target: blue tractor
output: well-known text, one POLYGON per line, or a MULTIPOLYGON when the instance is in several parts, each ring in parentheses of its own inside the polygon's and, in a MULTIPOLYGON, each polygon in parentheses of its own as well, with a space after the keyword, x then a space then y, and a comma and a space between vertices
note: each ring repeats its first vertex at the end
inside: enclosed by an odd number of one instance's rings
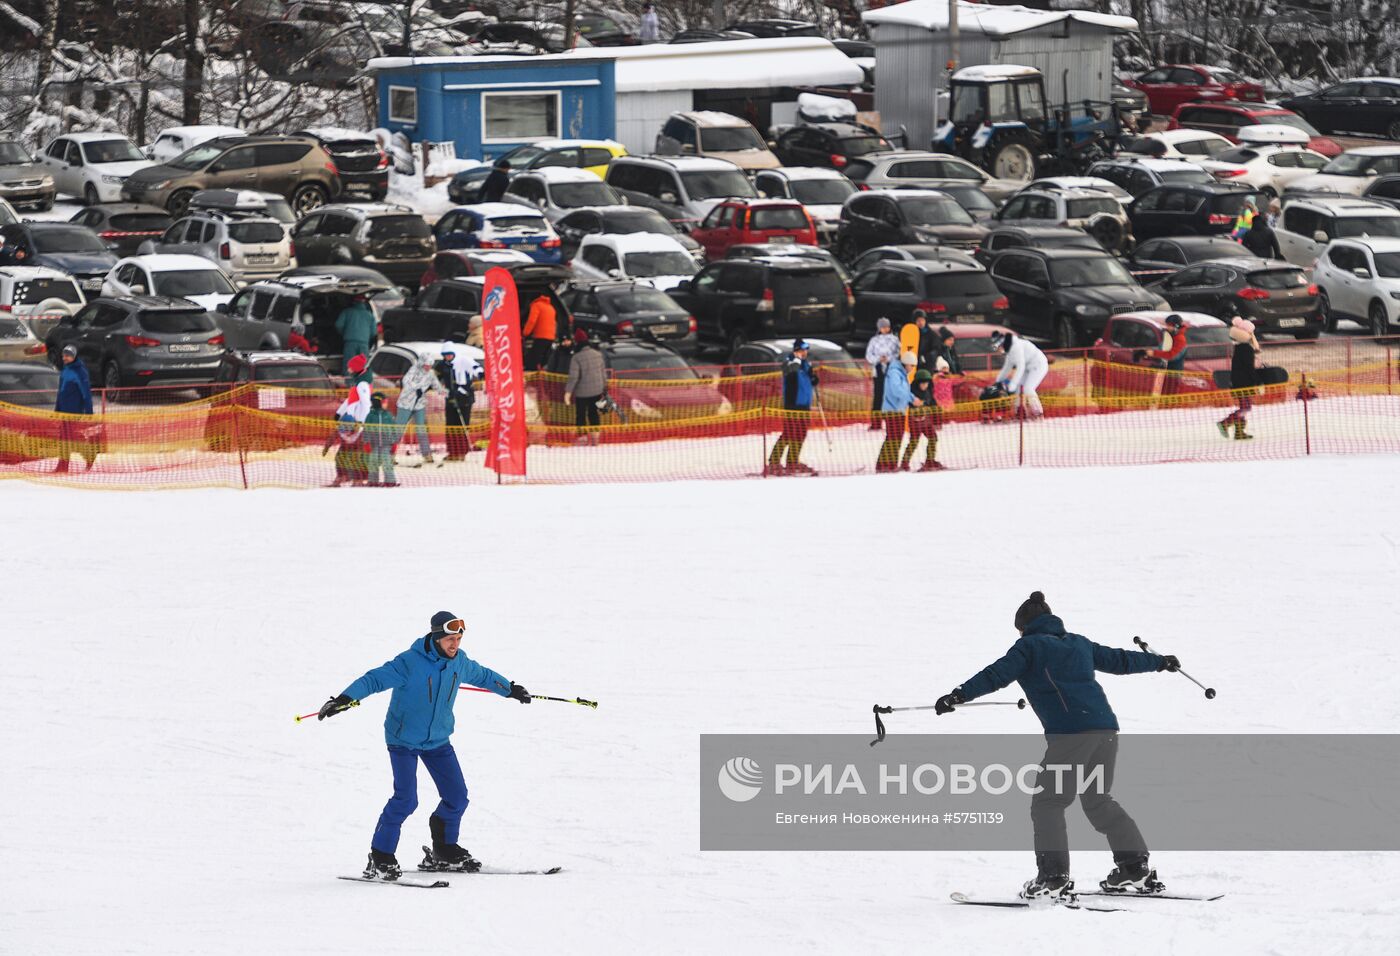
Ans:
POLYGON ((998 178, 1029 181, 1040 176, 1081 174, 1091 163, 1114 155, 1124 134, 1117 107, 1113 103, 1084 100, 1047 107, 1042 73, 1033 67, 1009 65, 967 66, 951 76, 948 119, 936 129, 931 148, 964 157, 998 178))

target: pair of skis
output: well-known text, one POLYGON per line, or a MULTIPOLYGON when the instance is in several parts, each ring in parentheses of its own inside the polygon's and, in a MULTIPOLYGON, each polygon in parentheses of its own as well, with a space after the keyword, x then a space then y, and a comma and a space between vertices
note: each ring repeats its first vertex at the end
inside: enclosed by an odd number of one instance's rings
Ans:
MULTIPOLYGON (((425 860, 417 869, 427 872, 453 872, 469 876, 476 875, 553 875, 562 871, 562 866, 556 866, 544 869, 513 869, 494 867, 481 867, 475 870, 440 869, 428 865, 432 860, 432 852, 430 847, 424 845, 425 860)), ((439 879, 429 881, 408 879, 388 880, 360 875, 361 876, 340 876, 336 878, 343 880, 409 888, 444 888, 450 885, 446 880, 439 879)))
MULTIPOLYGON (((1078 892, 1073 902, 1051 903, 1046 908, 1058 907, 1098 912, 1112 912, 1131 911, 1131 907, 1108 906, 1097 902, 1098 898, 1130 900, 1157 899, 1203 902, 1220 900, 1225 894, 1202 895, 1166 893, 1152 894, 1122 893, 1110 893, 1100 890, 1078 892), (1084 897, 1095 897, 1095 901, 1085 902, 1079 901, 1084 897)), ((1005 908, 1039 908, 1039 904, 1017 898, 999 899, 974 897, 955 891, 950 897, 954 902, 971 905, 1005 908)))

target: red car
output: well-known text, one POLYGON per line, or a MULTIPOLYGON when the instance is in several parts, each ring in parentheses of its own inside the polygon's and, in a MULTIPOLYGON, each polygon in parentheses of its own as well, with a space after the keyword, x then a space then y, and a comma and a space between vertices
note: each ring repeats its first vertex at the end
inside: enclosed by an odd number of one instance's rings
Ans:
POLYGON ((1091 390, 1095 398, 1190 394, 1217 391, 1213 378, 1214 371, 1230 369, 1232 348, 1226 324, 1218 318, 1195 312, 1140 311, 1113 315, 1089 353, 1091 390), (1170 314, 1180 315, 1186 323, 1187 343, 1185 368, 1178 374, 1162 374, 1163 362, 1147 357, 1146 352, 1163 350, 1171 344, 1164 320, 1170 314))
POLYGON ((1263 86, 1245 80, 1228 69, 1198 65, 1175 64, 1159 67, 1125 82, 1127 86, 1141 91, 1147 97, 1149 110, 1156 114, 1171 115, 1179 105, 1189 102, 1234 100, 1263 102, 1265 98, 1263 86))
POLYGON ((1238 132, 1241 127, 1256 125, 1280 125, 1289 127, 1310 136, 1307 147, 1329 158, 1342 154, 1341 145, 1323 135, 1300 115, 1273 104, 1219 103, 1202 103, 1196 102, 1179 105, 1172 116, 1167 129, 1191 128, 1213 132, 1239 143, 1238 132))
POLYGON ((732 199, 718 203, 691 233, 691 237, 701 244, 710 262, 724 257, 731 245, 751 243, 817 245, 817 229, 810 215, 800 203, 789 200, 754 200, 732 199))

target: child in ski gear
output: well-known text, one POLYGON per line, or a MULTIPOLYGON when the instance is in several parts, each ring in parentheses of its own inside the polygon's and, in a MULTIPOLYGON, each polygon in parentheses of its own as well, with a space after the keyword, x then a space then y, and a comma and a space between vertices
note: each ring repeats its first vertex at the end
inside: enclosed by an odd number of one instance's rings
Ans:
POLYGON ((371 394, 371 409, 366 419, 365 426, 367 453, 367 476, 370 486, 397 487, 394 471, 394 446, 399 432, 394 423, 394 417, 383 407, 387 397, 381 391, 371 394))
POLYGON ((1165 368, 1170 371, 1183 371, 1185 362, 1185 357, 1184 353, 1187 346, 1187 336, 1185 323, 1181 316, 1176 314, 1170 314, 1164 322, 1171 337, 1171 345, 1165 350, 1149 350, 1146 356, 1153 359, 1165 361, 1165 368))
POLYGON ((1062 765, 1076 767, 1078 774, 1040 772, 1031 808, 1038 875, 1022 887, 1022 898, 1073 899, 1073 887, 1064 812, 1078 795, 1086 817, 1096 830, 1107 837, 1117 865, 1101 885, 1108 892, 1161 892, 1162 886, 1148 865, 1148 849, 1134 821, 1107 791, 1112 787, 1119 725, 1094 671, 1125 675, 1180 669, 1175 657, 1101 646, 1065 630, 1062 620, 1054 616, 1041 591, 1035 591, 1017 608, 1013 623, 1021 636, 1005 654, 936 702, 936 714, 951 713, 957 706, 1017 682, 1047 735, 1047 748, 1041 766, 1062 765), (1070 778, 1093 780, 1088 774, 1099 774, 1103 782, 1103 793, 1092 784, 1081 794, 1075 794, 1070 778))
POLYGON ((892 367, 887 374, 882 410, 885 428, 885 438, 881 445, 877 456, 876 473, 895 472, 899 467, 901 447, 905 437, 907 412, 912 402, 912 397, 910 378, 917 368, 917 356, 912 352, 905 351, 901 357, 901 368, 892 367))
POLYGON ((941 470, 945 467, 936 461, 937 431, 943 420, 944 410, 953 406, 952 382, 948 372, 948 364, 941 354, 934 358, 934 371, 920 369, 916 371, 909 414, 909 441, 903 453, 899 469, 907 471, 921 439, 927 439, 926 456, 920 471, 941 470))
POLYGON ((321 707, 317 720, 337 715, 371 694, 392 689, 384 726, 393 778, 393 794, 381 813, 373 837, 365 878, 396 879, 402 874, 395 855, 403 823, 417 807, 417 763, 421 759, 438 789, 440 800, 429 821, 433 844, 429 861, 444 864, 441 868, 478 869, 479 865, 458 843, 460 823, 469 801, 467 788, 450 738, 455 726, 453 708, 459 684, 466 683, 529 704, 529 692, 459 651, 466 624, 454 614, 442 610, 433 615, 429 633, 384 665, 370 670, 321 707))
POLYGON ((819 378, 808 361, 808 344, 801 338, 794 340, 792 351, 783 359, 783 408, 782 431, 769 456, 766 473, 778 475, 792 473, 815 474, 811 468, 800 461, 801 452, 809 426, 810 412, 819 378))
POLYGON ((367 481, 367 456, 369 448, 363 437, 363 427, 371 407, 370 385, 360 377, 367 367, 364 355, 354 355, 348 362, 347 369, 353 376, 347 395, 336 411, 337 431, 333 439, 340 442, 335 458, 336 474, 332 486, 338 486, 346 482, 355 483, 367 481))
POLYGON ((1037 419, 1043 415, 1043 409, 1036 390, 1048 372, 1048 362, 1043 352, 1024 338, 1009 331, 1003 334, 993 334, 991 342, 994 349, 999 346, 1005 350, 1005 360, 996 380, 1014 397, 1012 411, 1019 411, 1023 402, 1028 416, 1037 419))
POLYGON ((290 326, 287 342, 287 349, 307 354, 315 353, 316 347, 305 337, 305 326, 298 321, 290 326))
POLYGON ((475 398, 472 380, 471 362, 465 355, 459 356, 457 343, 445 342, 441 348, 442 359, 434 365, 434 369, 445 390, 446 431, 447 451, 444 461, 462 461, 472 449, 468 429, 475 398))
POLYGON ((417 467, 431 460, 430 437, 426 422, 428 395, 434 392, 445 394, 445 388, 433 371, 433 361, 430 355, 424 355, 404 375, 401 381, 395 423, 399 432, 399 441, 403 441, 411 424, 415 426, 421 460, 408 466, 417 467))
POLYGON ((877 333, 868 342, 865 354, 866 361, 872 366, 873 381, 871 409, 872 413, 871 430, 881 430, 880 413, 883 402, 884 379, 890 362, 897 360, 900 353, 900 341, 891 332, 890 319, 881 317, 876 322, 877 333))
POLYGON ((1250 440, 1254 437, 1246 432, 1246 415, 1252 408, 1252 390, 1257 387, 1256 361, 1260 348, 1253 323, 1239 316, 1234 316, 1228 333, 1234 344, 1231 363, 1230 384, 1238 405, 1238 409, 1216 424, 1223 437, 1230 437, 1230 427, 1234 428, 1234 438, 1238 440, 1250 440))

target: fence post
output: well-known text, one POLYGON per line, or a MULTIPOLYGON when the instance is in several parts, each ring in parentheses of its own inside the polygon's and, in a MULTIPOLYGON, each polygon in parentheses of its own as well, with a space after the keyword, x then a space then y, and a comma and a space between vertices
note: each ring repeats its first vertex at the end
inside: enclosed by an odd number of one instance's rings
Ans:
POLYGON ((235 403, 230 407, 233 414, 233 436, 238 456, 239 466, 243 489, 248 491, 249 485, 246 470, 245 452, 238 420, 242 417, 242 406, 235 403))
POLYGON ((1309 403, 1311 395, 1311 391, 1308 381, 1306 371, 1302 371, 1302 387, 1301 394, 1303 405, 1303 409, 1305 432, 1305 455, 1310 456, 1311 452, 1310 437, 1310 426, 1309 403))
POLYGON ((1387 395, 1392 395, 1393 362, 1391 346, 1387 345, 1385 348, 1386 354, 1386 373, 1387 395))
POLYGON ((767 408, 765 407, 759 410, 758 422, 759 426, 758 430, 760 435, 762 455, 760 463, 760 477, 766 478, 768 475, 767 463, 768 459, 768 454, 766 430, 767 408))
POLYGON ((1024 393, 1023 391, 1017 405, 1018 435, 1018 467, 1024 465, 1024 432, 1025 410, 1024 393))
POLYGON ((1347 376, 1346 378, 1348 389, 1352 387, 1352 375, 1353 355, 1352 342, 1349 337, 1346 341, 1346 358, 1347 376))

